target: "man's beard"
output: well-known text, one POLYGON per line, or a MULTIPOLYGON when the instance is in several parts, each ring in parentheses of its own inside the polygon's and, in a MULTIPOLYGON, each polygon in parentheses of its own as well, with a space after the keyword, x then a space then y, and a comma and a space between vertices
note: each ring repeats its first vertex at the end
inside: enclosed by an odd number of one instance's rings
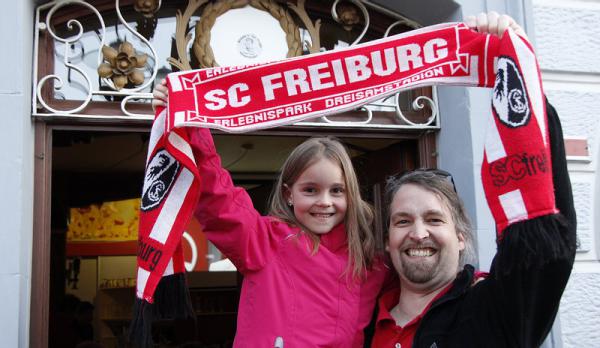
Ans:
POLYGON ((411 262, 401 258, 401 262, 403 274, 406 279, 413 283, 419 284, 426 283, 433 279, 438 268, 440 259, 439 255, 435 254, 436 260, 433 262, 411 262))

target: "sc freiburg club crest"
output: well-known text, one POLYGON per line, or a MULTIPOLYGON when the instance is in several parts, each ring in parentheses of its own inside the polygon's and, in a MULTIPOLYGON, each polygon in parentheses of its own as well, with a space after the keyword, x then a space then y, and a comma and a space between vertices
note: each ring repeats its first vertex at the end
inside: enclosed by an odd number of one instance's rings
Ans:
POLYGON ((178 172, 180 164, 165 149, 161 149, 154 154, 147 167, 145 177, 141 203, 141 211, 147 211, 152 210, 160 204, 169 190, 178 172))
POLYGON ((527 93, 525 89, 522 76, 515 62, 510 57, 499 57, 497 65, 497 69, 492 101, 492 105, 496 115, 502 123, 512 128, 523 126, 529 121, 531 113, 527 93))

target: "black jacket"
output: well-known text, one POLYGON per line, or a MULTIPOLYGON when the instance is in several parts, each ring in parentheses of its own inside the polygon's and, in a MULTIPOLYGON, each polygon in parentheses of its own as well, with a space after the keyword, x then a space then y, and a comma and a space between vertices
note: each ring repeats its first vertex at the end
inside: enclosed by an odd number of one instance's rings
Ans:
POLYGON ((424 316, 416 333, 413 343, 415 348, 518 347, 538 347, 550 331, 558 309, 560 299, 569 277, 575 257, 576 241, 576 221, 571 188, 567 170, 561 126, 554 108, 547 103, 556 204, 562 214, 538 218, 513 224, 504 231, 502 240, 498 241, 498 251, 492 263, 490 274, 486 279, 473 285, 473 267, 468 265, 459 273, 450 291, 435 302, 424 316))

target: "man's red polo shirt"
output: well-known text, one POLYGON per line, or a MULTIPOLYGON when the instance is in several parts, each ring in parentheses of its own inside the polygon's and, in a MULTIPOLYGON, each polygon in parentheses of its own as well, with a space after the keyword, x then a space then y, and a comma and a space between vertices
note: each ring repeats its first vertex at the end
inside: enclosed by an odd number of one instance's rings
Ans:
POLYGON ((394 319, 390 313, 391 309, 398 304, 400 293, 400 289, 396 288, 389 291, 380 297, 378 304, 379 311, 377 316, 376 329, 372 343, 372 348, 408 348, 412 347, 412 343, 417 329, 424 315, 428 310, 433 302, 444 295, 452 286, 451 282, 428 304, 422 312, 403 327, 397 326, 394 319))

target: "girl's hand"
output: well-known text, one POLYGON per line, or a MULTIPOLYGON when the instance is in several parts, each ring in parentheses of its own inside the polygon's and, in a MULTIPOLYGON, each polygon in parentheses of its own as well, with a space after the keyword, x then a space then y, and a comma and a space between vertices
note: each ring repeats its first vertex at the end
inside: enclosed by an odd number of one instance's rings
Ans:
POLYGON ((465 22, 468 27, 481 33, 487 33, 498 36, 502 35, 506 29, 510 27, 516 34, 527 39, 525 32, 521 26, 511 17, 505 14, 500 15, 496 12, 492 11, 488 13, 480 13, 476 16, 468 16, 465 22))
POLYGON ((166 85, 166 79, 162 79, 159 84, 156 84, 153 93, 152 107, 154 111, 155 111, 158 106, 166 107, 168 95, 168 89, 166 85))

